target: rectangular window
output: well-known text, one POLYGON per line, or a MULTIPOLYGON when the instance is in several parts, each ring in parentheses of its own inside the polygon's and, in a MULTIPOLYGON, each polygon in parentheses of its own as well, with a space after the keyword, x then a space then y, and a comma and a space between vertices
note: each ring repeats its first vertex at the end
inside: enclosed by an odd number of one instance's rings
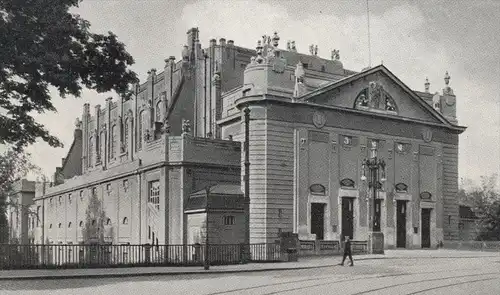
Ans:
POLYGON ((234 225, 235 223, 235 217, 233 216, 224 216, 224 225, 234 225))
POLYGON ((160 208, 160 181, 158 180, 154 181, 149 182, 149 189, 148 202, 154 205, 157 210, 161 209, 160 208))

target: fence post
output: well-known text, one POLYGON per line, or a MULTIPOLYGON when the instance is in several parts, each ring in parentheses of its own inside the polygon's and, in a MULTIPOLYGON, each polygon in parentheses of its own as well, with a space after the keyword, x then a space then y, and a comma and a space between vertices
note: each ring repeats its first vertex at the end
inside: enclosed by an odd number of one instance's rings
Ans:
POLYGON ((150 263, 151 259, 151 248, 149 244, 150 243, 146 243, 144 246, 145 254, 145 263, 148 264, 150 263))

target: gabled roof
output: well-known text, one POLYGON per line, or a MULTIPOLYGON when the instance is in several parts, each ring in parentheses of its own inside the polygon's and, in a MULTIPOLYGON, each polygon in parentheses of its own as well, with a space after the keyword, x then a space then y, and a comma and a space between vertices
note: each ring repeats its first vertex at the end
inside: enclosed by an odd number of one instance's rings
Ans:
POLYGON ((324 93, 329 92, 337 88, 360 79, 364 77, 378 72, 382 72, 405 91, 414 101, 420 105, 441 123, 449 127, 457 127, 465 129, 465 127, 458 126, 453 124, 446 119, 441 113, 437 111, 431 106, 421 97, 418 95, 405 84, 396 76, 389 70, 383 65, 380 65, 375 67, 365 70, 361 72, 347 77, 337 81, 332 82, 322 87, 308 93, 307 93, 296 100, 301 101, 309 101, 313 100, 317 96, 324 93))

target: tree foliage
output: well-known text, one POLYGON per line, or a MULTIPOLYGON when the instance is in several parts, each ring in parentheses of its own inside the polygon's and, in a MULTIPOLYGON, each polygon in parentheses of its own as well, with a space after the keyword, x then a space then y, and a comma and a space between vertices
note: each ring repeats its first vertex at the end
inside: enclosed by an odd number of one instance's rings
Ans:
POLYGON ((477 239, 480 240, 500 240, 500 193, 497 187, 497 174, 494 174, 488 177, 485 176, 481 177, 481 181, 480 185, 468 189, 462 188, 459 194, 460 201, 470 206, 479 220, 478 234, 477 239))
MULTIPOLYGON (((31 163, 29 154, 12 150, 9 150, 0 155, 0 244, 8 242, 9 234, 9 228, 7 216, 7 211, 10 206, 14 206, 17 204, 10 202, 9 197, 15 183, 25 177, 29 171, 37 170, 37 167, 31 163)), ((21 210, 28 209, 26 208, 15 208, 21 210)))
POLYGON ((48 111, 56 111, 49 92, 49 86, 55 87, 62 98, 68 95, 79 97, 83 87, 99 92, 116 91, 119 95, 126 96, 130 95, 129 84, 137 82, 137 75, 128 68, 134 63, 133 57, 125 50, 125 45, 117 40, 117 36, 110 32, 106 35, 89 32, 90 24, 78 15, 69 12, 70 8, 77 7, 81 0, 26 0, 22 1, 0 0, 0 64, 0 144, 12 144, 19 150, 40 138, 55 148, 63 144, 48 132, 43 125, 35 121, 33 114, 48 111))

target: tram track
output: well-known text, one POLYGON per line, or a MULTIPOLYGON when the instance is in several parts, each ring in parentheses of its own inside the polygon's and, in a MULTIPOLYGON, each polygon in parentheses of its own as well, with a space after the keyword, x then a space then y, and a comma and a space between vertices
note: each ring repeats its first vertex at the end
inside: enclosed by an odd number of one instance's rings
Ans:
MULTIPOLYGON (((327 282, 312 285, 302 286, 296 288, 292 288, 275 291, 268 293, 260 293, 263 295, 277 294, 290 291, 301 290, 318 286, 332 285, 341 283, 354 281, 366 279, 378 279, 390 277, 408 276, 415 275, 425 274, 442 273, 442 271, 428 271, 430 272, 407 273, 388 274, 380 275, 358 276, 354 278, 343 279, 332 281, 331 280, 339 275, 331 276, 325 276, 318 278, 313 278, 298 280, 267 284, 261 285, 216 292, 204 294, 207 295, 214 295, 229 294, 272 287, 283 286, 293 284, 302 283, 323 281, 327 280, 327 282)), ((479 270, 482 268, 469 269, 472 270, 479 270)), ((458 271, 462 271, 460 270, 452 270, 449 272, 458 271)), ((363 291, 366 292, 371 292, 372 290, 368 291, 363 291)), ((364 294, 363 292, 356 294, 364 294)), ((470 274, 465 276, 471 276, 470 274)))

